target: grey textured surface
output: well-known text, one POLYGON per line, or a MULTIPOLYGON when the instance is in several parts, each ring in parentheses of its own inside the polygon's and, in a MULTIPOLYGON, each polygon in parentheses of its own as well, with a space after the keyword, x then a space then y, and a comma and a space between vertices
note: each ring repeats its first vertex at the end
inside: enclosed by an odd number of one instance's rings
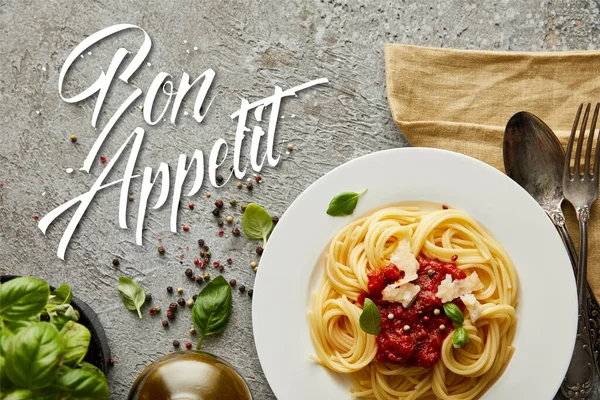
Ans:
MULTIPOLYGON (((75 294, 94 307, 106 329, 115 362, 109 376, 113 398, 123 399, 137 374, 153 359, 172 350, 171 340, 189 341, 190 310, 183 311, 169 329, 163 329, 159 318, 146 315, 142 321, 122 306, 115 287, 121 274, 137 279, 154 297, 153 304, 166 308, 175 296, 166 295, 165 286, 184 287, 186 299, 201 288, 187 281, 182 271, 191 266, 197 240, 204 237, 218 261, 231 256, 234 261, 223 273, 252 289, 255 274, 248 264, 256 258, 254 243, 244 238, 217 237, 218 227, 210 210, 215 199, 259 202, 277 216, 312 182, 337 165, 363 154, 407 144, 392 121, 385 98, 383 44, 391 42, 458 48, 520 51, 594 49, 600 48, 600 4, 596 1, 504 1, 466 2, 461 0, 391 1, 189 1, 138 2, 133 0, 73 1, 4 1, 0 2, 1 61, 0 66, 0 210, 0 273, 33 274, 57 284, 65 282, 74 286, 75 294), (200 196, 182 201, 179 223, 191 225, 190 232, 169 233, 167 208, 149 212, 142 248, 134 244, 134 230, 120 230, 117 221, 118 187, 100 193, 81 222, 63 262, 55 256, 57 244, 69 218, 61 218, 44 237, 33 218, 88 190, 104 166, 96 161, 89 175, 78 170, 98 133, 89 125, 94 103, 93 99, 73 106, 62 101, 57 92, 58 73, 72 48, 92 32, 117 23, 133 23, 147 30, 154 43, 147 67, 133 77, 133 84, 145 90, 159 70, 173 73, 176 83, 184 70, 194 76, 211 67, 218 73, 209 96, 215 100, 202 125, 182 115, 176 127, 167 122, 149 128, 135 171, 167 161, 173 169, 180 152, 191 156, 194 149, 202 149, 206 156, 219 136, 232 144, 236 125, 228 116, 239 107, 240 96, 252 101, 272 94, 274 84, 287 88, 322 76, 330 79, 331 85, 302 92, 297 99, 284 100, 276 144, 283 157, 278 167, 261 171, 264 181, 250 193, 236 188, 234 179, 219 191, 204 185, 200 196), (161 257, 156 250, 158 236, 163 238, 167 254, 161 257), (287 156, 284 148, 292 142, 296 149, 287 156), (80 138, 75 145, 69 141, 71 133, 80 138), (190 200, 196 204, 194 211, 185 207, 190 200), (115 268, 111 260, 116 257, 122 262, 115 268)), ((233 363, 248 381, 257 400, 275 398, 261 370, 252 339, 251 298, 234 291, 234 313, 227 331, 205 341, 204 348, 233 363)), ((81 60, 71 78, 72 87, 81 88, 106 67, 116 47, 114 41, 81 60)), ((100 152, 110 158, 135 126, 144 125, 138 107, 129 112, 100 152)), ((111 92, 100 120, 101 127, 131 89, 122 82, 111 92)), ((135 50, 140 36, 130 33, 119 36, 119 45, 135 50)), ((128 211, 130 227, 136 225, 138 181, 131 187, 136 199, 128 211)), ((238 224, 241 216, 238 208, 230 212, 238 224)), ((193 104, 190 100, 185 105, 190 112, 193 104)))

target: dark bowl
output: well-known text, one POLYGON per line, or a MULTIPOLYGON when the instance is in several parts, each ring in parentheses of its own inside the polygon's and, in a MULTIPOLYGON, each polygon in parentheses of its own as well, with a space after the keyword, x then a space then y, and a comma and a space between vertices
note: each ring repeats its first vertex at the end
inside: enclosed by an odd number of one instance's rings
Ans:
MULTIPOLYGON (((94 365, 98 368, 106 375, 108 370, 108 363, 111 357, 108 341, 103 328, 95 312, 86 303, 74 296, 73 295, 71 305, 80 313, 80 318, 78 322, 88 328, 91 333, 91 338, 89 348, 84 360, 94 365)), ((1 275, 0 282, 3 283, 18 277, 17 275, 1 275)), ((52 291, 56 287, 50 286, 52 291)))

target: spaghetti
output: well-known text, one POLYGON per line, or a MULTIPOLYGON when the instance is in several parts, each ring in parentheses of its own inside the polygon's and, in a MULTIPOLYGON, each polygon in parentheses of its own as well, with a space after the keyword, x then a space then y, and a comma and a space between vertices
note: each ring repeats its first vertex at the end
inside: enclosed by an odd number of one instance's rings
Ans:
POLYGON ((351 391, 353 397, 382 400, 403 399, 431 399, 468 400, 477 398, 488 389, 503 372, 513 353, 512 343, 516 326, 515 308, 517 303, 517 276, 513 265, 504 249, 466 212, 428 203, 408 204, 386 207, 347 225, 333 238, 326 253, 324 276, 312 297, 309 315, 311 336, 316 352, 312 359, 333 371, 352 375, 353 384, 351 391), (378 351, 382 338, 363 332, 359 323, 365 294, 369 295, 370 278, 376 269, 385 269, 403 240, 410 244, 410 253, 419 260, 419 276, 423 275, 423 269, 428 261, 456 269, 457 273, 467 276, 476 273, 484 287, 472 293, 481 306, 476 319, 469 313, 465 313, 463 326, 468 334, 468 342, 463 348, 453 348, 450 325, 440 341, 440 349, 431 353, 440 358, 431 366, 415 365, 414 363, 381 361, 378 351))

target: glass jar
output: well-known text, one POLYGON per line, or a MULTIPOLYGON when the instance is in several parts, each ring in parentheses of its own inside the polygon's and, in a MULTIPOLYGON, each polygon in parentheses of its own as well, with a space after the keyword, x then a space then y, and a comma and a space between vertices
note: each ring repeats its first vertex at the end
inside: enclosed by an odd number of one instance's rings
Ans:
POLYGON ((138 376, 129 393, 128 400, 253 400, 250 391, 246 383, 239 373, 229 364, 215 356, 204 352, 192 350, 170 353, 153 362, 138 376))

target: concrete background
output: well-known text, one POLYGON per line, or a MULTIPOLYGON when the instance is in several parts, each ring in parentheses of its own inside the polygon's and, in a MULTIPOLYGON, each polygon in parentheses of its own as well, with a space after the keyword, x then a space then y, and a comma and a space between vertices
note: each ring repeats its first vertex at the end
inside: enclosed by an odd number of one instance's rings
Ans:
MULTIPOLYGON (((234 258, 223 274, 252 289, 255 274, 248 264, 257 258, 253 248, 258 244, 244 238, 218 237, 219 228, 212 213, 214 199, 261 202, 273 215, 281 215, 293 200, 316 179, 343 162, 374 151, 407 145, 391 119, 385 96, 383 45, 391 42, 470 49, 525 51, 599 49, 600 3, 596 0, 547 1, 513 0, 477 2, 460 0, 384 1, 151 1, 116 0, 76 1, 0 1, 0 183, 0 273, 38 275, 54 284, 71 283, 76 295, 89 303, 97 312, 106 329, 115 362, 108 376, 114 399, 123 399, 137 374, 154 359, 172 350, 171 340, 189 341, 190 310, 183 310, 167 331, 161 326, 161 318, 145 315, 142 321, 122 306, 115 286, 119 275, 126 275, 139 280, 164 311, 174 297, 166 294, 165 286, 184 287, 186 299, 202 287, 187 280, 183 273, 197 252, 196 240, 204 238, 216 259, 234 258), (91 33, 116 23, 132 23, 144 28, 153 40, 150 64, 135 75, 131 83, 145 90, 159 70, 172 73, 177 83, 183 70, 195 76, 211 67, 218 73, 209 96, 215 100, 202 124, 182 115, 175 127, 166 121, 150 128, 142 122, 139 104, 125 115, 99 153, 109 158, 137 125, 148 129, 136 172, 164 161, 173 168, 180 152, 191 156, 194 149, 204 150, 206 158, 216 138, 223 138, 233 145, 236 124, 228 116, 239 108, 240 97, 253 101, 271 94, 275 85, 287 88, 321 77, 329 78, 330 86, 308 90, 283 103, 276 144, 283 157, 277 168, 262 170, 263 182, 250 193, 236 188, 234 179, 218 191, 205 183, 200 196, 182 201, 179 224, 189 224, 190 232, 169 233, 168 206, 149 212, 142 248, 134 244, 134 230, 119 230, 117 219, 118 187, 99 193, 77 229, 64 262, 55 256, 57 245, 72 212, 51 227, 46 238, 37 227, 34 218, 87 191, 104 167, 96 160, 89 175, 79 170, 98 133, 90 125, 94 99, 73 105, 60 100, 57 89, 58 75, 63 62, 74 47, 91 33), (155 249, 161 236, 168 253, 160 257, 155 249), (292 142, 295 150, 286 156, 285 147, 292 142), (70 134, 79 136, 76 144, 69 142, 70 134), (196 204, 193 211, 185 207, 190 200, 196 204), (111 265, 114 258, 121 259, 118 267, 111 265)), ((251 298, 234 291, 234 313, 224 334, 208 338, 202 347, 232 362, 247 379, 256 399, 274 399, 259 365, 252 339, 251 298)), ((74 90, 85 88, 106 67, 117 46, 114 40, 79 61, 67 85, 74 90)), ((111 92, 100 118, 100 128, 132 89, 121 81, 111 92)), ((135 52, 140 41, 138 33, 120 34, 117 44, 135 52)), ((136 225, 139 182, 133 181, 134 201, 128 211, 130 227, 136 225)), ((231 214, 238 224, 242 213, 226 207, 223 216, 231 214)), ((118 179, 125 165, 121 161, 111 179, 118 179)), ((191 114, 193 96, 184 105, 191 114)))

